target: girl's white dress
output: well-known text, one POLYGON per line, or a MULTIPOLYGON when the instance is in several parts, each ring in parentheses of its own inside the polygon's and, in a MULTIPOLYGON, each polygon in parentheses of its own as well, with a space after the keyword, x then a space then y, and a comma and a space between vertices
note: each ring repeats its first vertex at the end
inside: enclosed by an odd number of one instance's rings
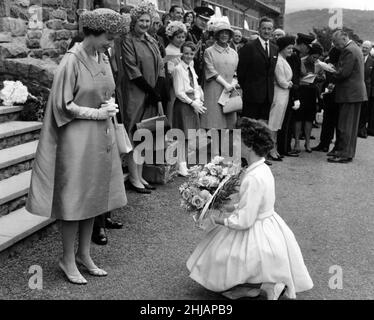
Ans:
POLYGON ((211 291, 222 292, 244 283, 256 284, 265 283, 282 283, 287 286, 286 295, 290 298, 296 298, 296 293, 311 289, 313 284, 303 260, 302 254, 294 235, 281 217, 274 211, 275 195, 274 178, 271 171, 262 159, 249 167, 246 171, 240 187, 239 202, 232 214, 225 219, 225 226, 218 225, 206 235, 189 258, 187 262, 187 267, 190 272, 190 277, 211 291))

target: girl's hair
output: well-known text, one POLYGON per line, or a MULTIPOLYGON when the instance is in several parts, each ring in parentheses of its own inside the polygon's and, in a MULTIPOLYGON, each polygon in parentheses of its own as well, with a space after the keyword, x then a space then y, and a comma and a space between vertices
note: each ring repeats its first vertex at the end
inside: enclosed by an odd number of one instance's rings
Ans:
POLYGON ((244 144, 248 147, 252 148, 253 150, 258 156, 263 157, 267 155, 272 149, 274 145, 271 135, 271 133, 265 123, 245 117, 238 120, 236 127, 241 130, 241 138, 244 144))
POLYGON ((195 52, 197 48, 195 44, 191 41, 188 41, 184 43, 181 47, 181 52, 183 53, 184 48, 188 47, 189 48, 194 52, 195 52))
POLYGON ((193 23, 195 20, 195 16, 193 12, 188 12, 186 13, 185 13, 183 18, 183 22, 186 23, 187 17, 190 15, 192 15, 193 19, 193 23))
POLYGON ((97 37, 106 32, 107 31, 101 30, 94 30, 87 27, 83 27, 83 32, 84 36, 87 36, 92 35, 97 37))

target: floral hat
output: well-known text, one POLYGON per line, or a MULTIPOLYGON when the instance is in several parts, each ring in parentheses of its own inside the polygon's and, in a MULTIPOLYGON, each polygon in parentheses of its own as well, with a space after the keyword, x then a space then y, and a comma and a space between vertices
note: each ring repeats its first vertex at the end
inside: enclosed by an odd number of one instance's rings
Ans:
POLYGON ((130 24, 131 20, 130 15, 126 14, 121 15, 113 10, 106 8, 101 8, 90 11, 86 11, 81 14, 80 19, 82 26, 94 30, 101 31, 105 31, 109 33, 125 33, 129 31, 130 24))
POLYGON ((181 30, 182 31, 186 33, 187 33, 187 28, 184 23, 183 23, 179 21, 173 21, 171 22, 170 22, 165 31, 167 36, 170 37, 172 37, 176 32, 181 30))
POLYGON ((145 1, 142 1, 139 5, 131 9, 130 12, 131 18, 136 21, 137 20, 144 14, 149 14, 152 20, 155 16, 158 16, 155 5, 153 3, 145 1))

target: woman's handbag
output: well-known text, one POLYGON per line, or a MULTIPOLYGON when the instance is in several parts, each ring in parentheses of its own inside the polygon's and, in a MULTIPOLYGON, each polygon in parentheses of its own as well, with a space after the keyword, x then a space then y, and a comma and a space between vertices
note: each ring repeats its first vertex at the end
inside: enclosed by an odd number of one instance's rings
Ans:
POLYGON ((120 154, 125 154, 131 152, 133 149, 132 145, 126 130, 123 124, 122 123, 118 123, 116 116, 113 117, 114 125, 115 136, 118 148, 120 154))
POLYGON ((167 118, 164 114, 163 110, 162 105, 161 103, 158 103, 158 116, 142 120, 141 122, 137 123, 136 124, 137 129, 146 129, 152 132, 156 132, 156 126, 157 122, 163 122, 164 126, 164 129, 170 128, 170 126, 167 118))
POLYGON ((241 96, 239 92, 235 89, 234 90, 232 94, 231 94, 229 98, 224 105, 222 110, 224 114, 235 112, 239 112, 242 111, 243 105, 242 97, 241 96))

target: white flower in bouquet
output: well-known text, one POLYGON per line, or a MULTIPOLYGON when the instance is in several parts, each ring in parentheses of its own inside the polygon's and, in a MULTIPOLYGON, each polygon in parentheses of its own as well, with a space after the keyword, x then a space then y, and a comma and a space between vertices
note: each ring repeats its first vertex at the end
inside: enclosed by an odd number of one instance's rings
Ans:
POLYGON ((207 176, 208 173, 205 171, 201 171, 197 174, 199 175, 197 176, 199 179, 204 177, 207 176))
POLYGON ((210 162, 214 165, 217 165, 223 162, 224 161, 224 157, 219 156, 215 156, 213 160, 210 162))
POLYGON ((183 200, 187 201, 191 198, 192 194, 190 190, 191 189, 186 188, 188 189, 183 190, 181 193, 183 200))
POLYGON ((198 195, 196 195, 192 198, 191 202, 194 207, 196 207, 196 209, 202 209, 204 207, 205 203, 204 199, 198 195))
POLYGON ((22 82, 18 81, 4 81, 4 87, 0 92, 0 99, 3 100, 3 104, 9 106, 15 104, 22 104, 26 102, 29 95, 29 93, 27 87, 22 84, 22 82))

